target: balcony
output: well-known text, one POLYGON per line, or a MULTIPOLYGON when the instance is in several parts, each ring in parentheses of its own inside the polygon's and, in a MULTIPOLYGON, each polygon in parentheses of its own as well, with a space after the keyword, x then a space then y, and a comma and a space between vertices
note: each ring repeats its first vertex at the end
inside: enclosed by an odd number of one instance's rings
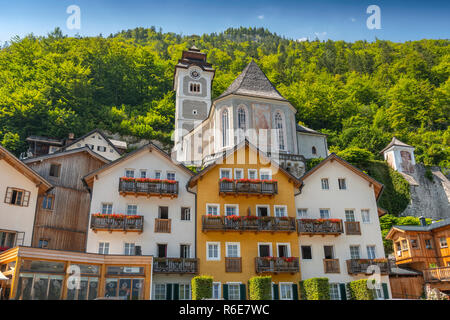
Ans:
POLYGON ((182 273, 195 274, 198 272, 198 259, 184 258, 153 258, 153 273, 164 273, 168 274, 173 273, 184 274, 182 273))
POLYGON ((225 260, 225 272, 242 272, 242 258, 240 257, 226 257, 225 260))
POLYGON ((260 180, 250 180, 246 179, 236 180, 226 179, 222 179, 219 183, 219 193, 225 195, 239 195, 237 194, 246 195, 260 195, 272 196, 278 193, 278 186, 276 181, 272 180, 266 180, 268 181, 260 180))
POLYGON ((374 270, 370 270, 368 271, 369 266, 374 265, 379 267, 380 269, 381 274, 389 274, 389 263, 387 259, 382 258, 380 259, 351 259, 346 261, 347 263, 347 268, 348 274, 371 274, 375 271, 374 270))
POLYGON ((202 232, 211 231, 236 231, 240 232, 245 231, 251 231, 258 232, 262 231, 277 232, 296 232, 295 218, 291 217, 269 217, 247 216, 226 216, 228 217, 220 216, 202 216, 202 232))
POLYGON ((94 232, 101 231, 108 231, 110 232, 115 231, 134 232, 143 233, 144 217, 140 215, 134 215, 112 214, 92 214, 90 227, 94 232))
POLYGON ((361 235, 360 222, 358 221, 345 221, 345 227, 346 235, 361 235))
POLYGON ((154 232, 157 233, 171 233, 171 219, 162 219, 156 218, 155 221, 155 225, 154 232))
POLYGON ((324 269, 324 273, 340 273, 340 270, 339 259, 323 259, 324 269))
POLYGON ((311 236, 316 235, 333 235, 337 236, 343 233, 343 227, 342 220, 338 219, 297 219, 297 230, 298 234, 303 235, 307 235, 311 236))
POLYGON ((256 257, 255 260, 256 273, 295 273, 299 272, 299 257, 291 257, 287 258, 281 257, 256 257))
POLYGON ((450 281, 450 267, 442 267, 440 268, 424 269, 423 274, 425 282, 433 282, 446 281, 450 281))
POLYGON ((154 196, 165 197, 169 197, 173 198, 178 196, 179 186, 178 181, 168 180, 164 180, 144 178, 131 178, 121 177, 119 183, 119 193, 123 195, 148 196, 146 197, 154 196))

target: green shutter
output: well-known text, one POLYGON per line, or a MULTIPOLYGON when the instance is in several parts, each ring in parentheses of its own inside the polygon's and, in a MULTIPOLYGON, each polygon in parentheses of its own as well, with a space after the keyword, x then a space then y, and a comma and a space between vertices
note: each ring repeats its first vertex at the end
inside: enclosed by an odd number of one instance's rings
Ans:
POLYGON ((382 285, 384 296, 385 299, 389 299, 389 294, 388 287, 386 283, 382 283, 382 285))
POLYGON ((226 284, 224 284, 222 285, 223 289, 223 298, 224 300, 228 300, 228 285, 226 284))
POLYGON ((174 283, 173 286, 173 300, 179 300, 179 285, 178 283, 174 283))
POLYGON ((172 284, 168 284, 170 283, 166 284, 166 300, 172 300, 172 284))
POLYGON ((240 284, 240 300, 246 300, 246 285, 244 284, 240 284))
POLYGON ((346 286, 345 283, 341 283, 339 284, 340 292, 341 300, 347 300, 346 286))
POLYGON ((279 288, 278 284, 273 284, 273 300, 279 300, 279 288))
POLYGON ((298 291, 298 285, 296 284, 292 284, 293 298, 293 300, 299 300, 298 291))

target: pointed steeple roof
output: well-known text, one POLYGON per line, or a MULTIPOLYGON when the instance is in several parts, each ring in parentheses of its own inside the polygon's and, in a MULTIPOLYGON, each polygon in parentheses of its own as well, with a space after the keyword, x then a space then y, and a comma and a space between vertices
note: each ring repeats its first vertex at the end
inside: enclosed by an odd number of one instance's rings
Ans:
POLYGON ((278 91, 273 85, 264 73, 256 63, 252 60, 246 67, 242 72, 234 81, 219 97, 220 98, 224 97, 231 94, 235 94, 259 97, 287 101, 278 91))
POLYGON ((400 146, 405 147, 414 148, 414 147, 407 144, 401 141, 394 136, 391 141, 385 148, 380 151, 380 153, 382 153, 393 146, 400 146))

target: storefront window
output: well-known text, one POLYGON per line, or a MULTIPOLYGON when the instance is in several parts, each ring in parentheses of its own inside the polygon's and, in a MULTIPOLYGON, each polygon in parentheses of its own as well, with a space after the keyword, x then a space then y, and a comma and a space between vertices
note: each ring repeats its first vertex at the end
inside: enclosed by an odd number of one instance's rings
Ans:
POLYGON ((19 278, 17 294, 15 299, 22 300, 58 300, 61 298, 64 276, 55 275, 39 274, 33 274, 21 273, 19 278))
POLYGON ((80 277, 80 283, 79 288, 75 288, 69 289, 68 287, 67 294, 67 300, 93 300, 97 298, 98 288, 98 277, 80 277))
POLYGON ((105 297, 118 297, 125 300, 139 300, 143 299, 143 289, 144 279, 136 278, 131 279, 127 278, 114 279, 108 278, 110 279, 106 279, 105 297))
POLYGON ((22 260, 21 267, 21 271, 36 272, 60 273, 65 273, 65 263, 63 262, 40 261, 38 260, 22 260))

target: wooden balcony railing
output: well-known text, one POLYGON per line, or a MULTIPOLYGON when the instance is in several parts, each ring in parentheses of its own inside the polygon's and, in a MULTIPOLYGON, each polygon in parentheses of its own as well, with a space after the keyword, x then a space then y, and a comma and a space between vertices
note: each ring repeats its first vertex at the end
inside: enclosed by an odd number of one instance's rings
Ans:
POLYGON ((338 235, 343 233, 343 227, 342 220, 338 219, 297 219, 297 230, 299 234, 308 235, 312 236, 313 235, 338 235))
POLYGON ((446 281, 450 281, 450 266, 448 267, 442 267, 438 268, 426 269, 423 272, 423 274, 425 282, 431 282, 446 281))
POLYGON ((119 193, 123 195, 131 194, 135 195, 152 196, 156 196, 177 197, 179 190, 179 185, 178 181, 168 182, 164 180, 151 179, 127 178, 121 177, 119 183, 119 193))
POLYGON ((295 273, 299 272, 299 258, 297 257, 284 258, 276 257, 256 257, 255 260, 256 273, 295 273))
POLYGON ((249 216, 251 217, 243 216, 233 216, 229 217, 219 216, 202 216, 202 231, 212 231, 216 230, 223 231, 252 231, 257 232, 261 231, 280 232, 296 232, 295 218, 291 217, 263 217, 249 216))
POLYGON ((252 182, 230 181, 219 181, 219 192, 222 194, 242 194, 253 195, 251 194, 258 195, 274 195, 278 193, 278 186, 276 181, 270 182, 262 182, 264 181, 256 182, 252 182))
POLYGON ((198 259, 186 258, 153 258, 153 273, 187 273, 194 274, 198 272, 198 259))
POLYGON ((339 259, 323 259, 324 267, 324 272, 327 273, 340 273, 340 270, 339 259))
POLYGON ((360 222, 358 221, 345 221, 345 227, 346 235, 361 235, 360 222))
POLYGON ((242 272, 242 258, 240 257, 226 257, 225 260, 225 272, 242 272))
POLYGON ((156 218, 155 221, 155 225, 154 232, 157 233, 171 233, 171 219, 162 219, 156 218))
POLYGON ((143 216, 133 216, 110 214, 112 215, 104 214, 101 215, 93 214, 92 213, 91 218, 90 228, 94 231, 123 231, 127 232, 128 231, 143 232, 144 218, 143 216))
POLYGON ((372 274, 375 270, 368 270, 369 266, 374 265, 379 267, 381 274, 389 274, 390 267, 387 259, 350 259, 346 261, 347 265, 347 270, 349 274, 372 274))

